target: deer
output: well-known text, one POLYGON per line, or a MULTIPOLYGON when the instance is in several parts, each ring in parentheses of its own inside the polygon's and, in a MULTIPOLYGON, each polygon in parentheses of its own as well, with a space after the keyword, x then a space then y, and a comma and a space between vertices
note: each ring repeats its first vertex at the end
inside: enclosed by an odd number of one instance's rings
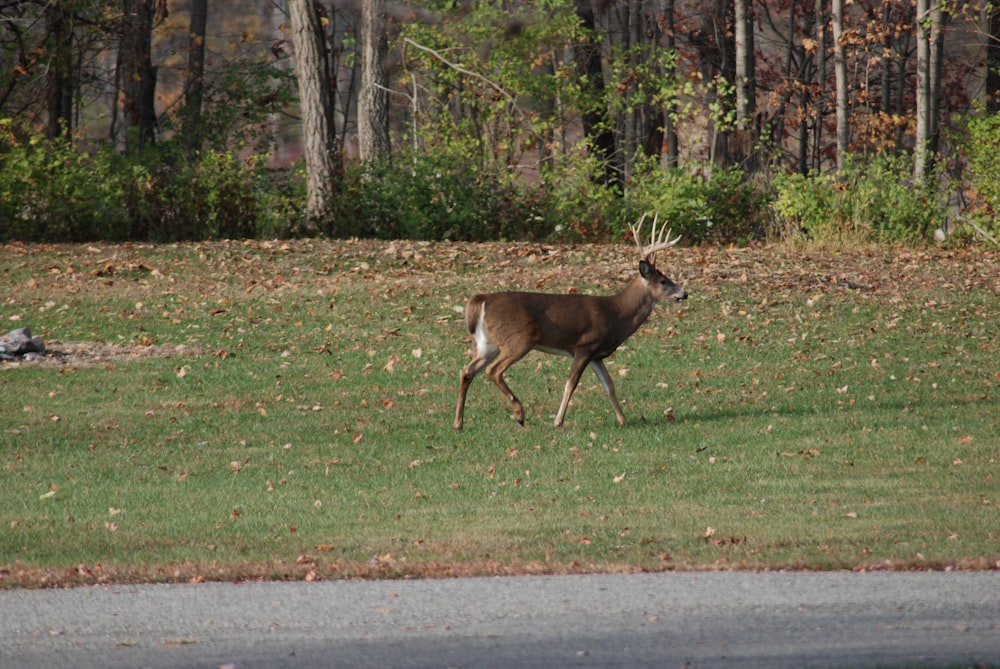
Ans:
POLYGON ((619 402, 612 379, 604 362, 649 318, 658 302, 687 300, 687 292, 655 267, 656 253, 674 246, 681 238, 670 239, 671 230, 657 230, 657 219, 654 215, 649 244, 644 246, 640 237, 640 230, 646 218, 644 214, 637 223, 629 226, 639 252, 638 272, 620 293, 613 295, 560 294, 510 291, 476 295, 469 299, 465 309, 465 323, 476 344, 473 358, 461 371, 454 429, 461 430, 464 425, 464 409, 470 383, 489 365, 488 376, 512 405, 515 419, 524 427, 525 412, 522 404, 503 379, 506 370, 533 350, 572 357, 570 372, 554 422, 555 427, 562 427, 570 400, 586 367, 592 369, 609 397, 619 425, 626 425, 626 419, 619 402))

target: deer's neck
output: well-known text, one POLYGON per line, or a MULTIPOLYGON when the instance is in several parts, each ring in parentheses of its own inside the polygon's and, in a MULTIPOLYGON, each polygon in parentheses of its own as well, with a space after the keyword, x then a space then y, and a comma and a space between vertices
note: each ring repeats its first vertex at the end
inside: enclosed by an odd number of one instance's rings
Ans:
POLYGON ((614 297, 615 307, 619 314, 619 321, 627 331, 626 336, 630 335, 644 323, 651 314, 655 305, 655 301, 648 291, 642 278, 637 276, 626 287, 623 291, 614 297))

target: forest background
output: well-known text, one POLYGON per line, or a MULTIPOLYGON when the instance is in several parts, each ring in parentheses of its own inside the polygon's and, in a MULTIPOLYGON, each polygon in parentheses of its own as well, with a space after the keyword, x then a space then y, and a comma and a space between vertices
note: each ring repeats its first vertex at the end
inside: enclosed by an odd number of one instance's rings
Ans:
POLYGON ((0 12, 0 241, 176 240, 317 235, 456 240, 523 239, 607 240, 621 237, 624 222, 654 211, 690 242, 744 243, 778 237, 919 242, 993 240, 1000 230, 1000 9, 984 0, 933 3, 928 0, 589 0, 385 2, 146 0, 2 0, 0 12))

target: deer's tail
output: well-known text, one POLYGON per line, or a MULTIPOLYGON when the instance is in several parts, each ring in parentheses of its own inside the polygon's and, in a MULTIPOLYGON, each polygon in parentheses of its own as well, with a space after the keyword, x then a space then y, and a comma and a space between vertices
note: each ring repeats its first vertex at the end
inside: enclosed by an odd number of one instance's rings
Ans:
POLYGON ((476 295, 468 301, 465 311, 465 317, 467 328, 470 334, 475 334, 480 321, 484 314, 483 307, 485 300, 483 295, 476 295))

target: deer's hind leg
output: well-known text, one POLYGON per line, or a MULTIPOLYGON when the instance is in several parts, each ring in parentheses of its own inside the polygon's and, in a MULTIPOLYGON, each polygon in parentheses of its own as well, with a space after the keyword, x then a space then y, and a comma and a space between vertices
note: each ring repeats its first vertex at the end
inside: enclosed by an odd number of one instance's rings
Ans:
POLYGON ((522 427, 525 423, 525 412, 522 404, 509 387, 503 377, 504 372, 512 365, 533 349, 530 344, 515 348, 501 349, 497 360, 490 368, 487 373, 494 383, 511 403, 514 411, 514 417, 522 427))
POLYGON ((476 376, 491 362, 498 356, 500 350, 491 342, 486 346, 477 346, 477 351, 472 361, 461 370, 459 394, 453 429, 461 430, 464 423, 464 408, 469 387, 476 376))

